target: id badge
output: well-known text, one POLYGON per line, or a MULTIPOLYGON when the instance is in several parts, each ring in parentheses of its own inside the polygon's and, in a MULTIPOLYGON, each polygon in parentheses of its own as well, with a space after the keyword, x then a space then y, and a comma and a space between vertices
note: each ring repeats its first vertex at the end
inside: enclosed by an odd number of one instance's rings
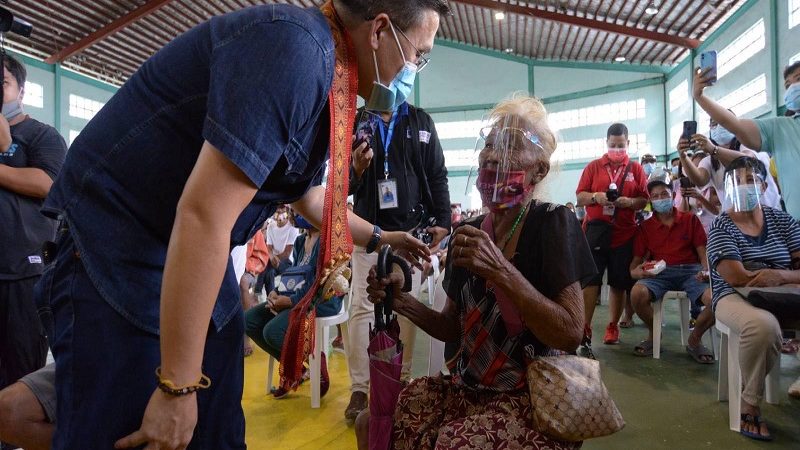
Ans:
POLYGON ((615 211, 615 206, 612 204, 611 204, 603 207, 603 214, 607 216, 613 216, 615 211))
POLYGON ((380 180, 378 183, 379 207, 381 210, 394 208, 398 207, 398 196, 396 179, 391 179, 380 180))

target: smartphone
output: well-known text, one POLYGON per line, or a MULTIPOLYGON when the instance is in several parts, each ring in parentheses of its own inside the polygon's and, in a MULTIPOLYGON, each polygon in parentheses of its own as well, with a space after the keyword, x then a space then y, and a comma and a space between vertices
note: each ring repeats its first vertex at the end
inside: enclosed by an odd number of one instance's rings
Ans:
POLYGON ((695 187, 695 186, 691 181, 689 178, 684 176, 679 179, 681 189, 686 189, 695 187))
POLYGON ((693 135, 697 134, 697 121, 683 121, 683 131, 681 137, 682 138, 690 141, 693 135))
POLYGON ((707 76, 711 76, 710 80, 710 84, 716 83, 717 79, 717 53, 714 49, 710 51, 704 52, 700 55, 700 69, 704 71, 707 69, 710 69, 707 76))
POLYGON ((373 137, 376 129, 376 123, 368 113, 365 112, 360 115, 356 129, 355 138, 352 149, 355 149, 364 142, 366 142, 371 146, 373 141, 373 137))

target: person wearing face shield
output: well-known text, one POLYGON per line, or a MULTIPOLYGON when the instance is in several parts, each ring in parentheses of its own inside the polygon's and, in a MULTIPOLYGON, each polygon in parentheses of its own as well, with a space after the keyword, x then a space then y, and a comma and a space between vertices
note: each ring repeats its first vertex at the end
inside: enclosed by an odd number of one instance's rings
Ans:
MULTIPOLYGON (((765 378, 779 357, 782 339, 780 321, 784 319, 764 309, 758 308, 747 301, 737 289, 745 287, 774 287, 800 284, 800 224, 785 212, 763 205, 761 201, 766 190, 766 168, 760 161, 750 157, 740 157, 730 164, 725 174, 726 193, 723 203, 723 212, 714 223, 709 234, 708 255, 716 319, 739 335, 739 354, 743 387, 741 398, 741 434, 759 440, 773 440, 767 425, 761 416, 760 405, 764 398, 765 378)), ((800 391, 800 379, 790 387, 790 393, 800 391)), ((791 329, 799 324, 787 324, 791 329)))
MULTIPOLYGON (((585 319, 584 344, 591 344, 591 323, 604 272, 608 269, 608 283, 610 287, 610 321, 606 328, 603 341, 606 345, 619 343, 619 324, 627 292, 634 285, 628 269, 632 258, 633 241, 636 231, 635 212, 644 208, 647 202, 647 178, 641 164, 630 160, 627 153, 629 144, 627 127, 619 123, 610 126, 607 133, 608 152, 602 157, 588 164, 583 172, 576 190, 578 206, 587 207, 584 228, 599 273, 584 290, 585 319)), ((633 310, 626 311, 625 324, 631 323, 633 310)))
MULTIPOLYGON (((343 269, 351 241, 360 246, 390 245, 417 258, 429 258, 427 245, 403 232, 385 231, 346 211, 346 181, 358 95, 369 104, 394 105, 397 91, 382 85, 408 69, 398 57, 390 24, 402 29, 420 52, 430 52, 442 16, 450 13, 446 0, 330 0, 317 7, 302 8, 286 4, 260 5, 217 16, 177 37, 143 63, 84 129, 74 143, 43 208, 48 215, 62 219, 65 231, 57 240, 53 267, 42 296, 55 306, 58 426, 53 442, 55 449, 161 448, 244 449, 242 338, 244 325, 237 284, 229 259, 231 247, 246 243, 280 204, 288 204, 317 228, 341 231, 322 235, 323 255, 330 250, 338 260, 323 264, 343 269), (331 158, 327 189, 322 185, 328 154, 331 158)), ((299 375, 297 364, 286 372, 282 363, 282 376, 288 385, 299 375)), ((421 63, 408 41, 400 42, 411 63, 421 63)))
POLYGON ((24 376, 44 366, 47 353, 48 338, 53 338, 49 319, 40 320, 33 288, 40 279, 45 267, 42 249, 44 242, 54 240, 57 222, 40 214, 40 210, 63 163, 67 149, 65 142, 56 129, 29 117, 23 109, 24 90, 27 74, 25 66, 11 56, 4 53, 2 66, 3 86, 3 104, 0 119, 0 221, 5 229, 0 234, 0 328, 0 390, 14 383, 24 376))
MULTIPOLYGON (((758 158, 763 163, 769 167, 770 157, 766 152, 756 152, 742 145, 735 136, 712 118, 710 122, 710 131, 709 136, 698 134, 691 136, 689 140, 681 138, 678 143, 678 150, 683 172, 695 186, 702 187, 711 184, 717 191, 720 198, 724 198, 725 194, 724 175, 726 166, 732 161, 744 155, 758 158), (693 148, 709 155, 698 163, 688 151, 693 148)), ((768 174, 768 189, 761 201, 766 205, 777 209, 781 209, 781 196, 777 184, 771 174, 768 174)), ((731 115, 734 112, 727 110, 731 115)))
MULTIPOLYGON (((758 152, 768 152, 775 159, 782 188, 781 194, 785 203, 786 209, 795 219, 800 219, 800 173, 797 169, 800 165, 800 114, 788 116, 759 119, 744 119, 738 118, 705 94, 705 89, 713 84, 708 73, 698 69, 694 76, 693 87, 693 97, 697 102, 709 115, 711 119, 727 130, 745 146, 758 152)), ((796 61, 785 68, 783 74, 785 93, 783 99, 787 111, 800 112, 800 61, 796 61)))
MULTIPOLYGON (((400 394, 394 417, 392 449, 475 448, 475 442, 487 443, 484 448, 577 448, 581 443, 557 441, 530 427, 531 403, 525 374, 526 350, 538 356, 551 355, 556 351, 573 352, 581 341, 583 318, 581 288, 596 272, 589 249, 578 222, 566 207, 537 200, 538 189, 550 170, 550 159, 556 147, 556 140, 547 123, 546 110, 538 99, 522 96, 499 103, 493 110, 478 142, 477 187, 488 213, 462 222, 450 237, 443 287, 447 294, 446 306, 438 312, 418 302, 411 293, 399 292, 403 279, 395 274, 379 280, 374 268, 370 271, 368 294, 373 303, 381 302, 389 285, 394 289, 394 310, 437 339, 458 344, 458 354, 450 370, 452 377, 424 377, 413 380, 400 394)), ((359 443, 364 444, 364 435, 359 435, 359 443)))

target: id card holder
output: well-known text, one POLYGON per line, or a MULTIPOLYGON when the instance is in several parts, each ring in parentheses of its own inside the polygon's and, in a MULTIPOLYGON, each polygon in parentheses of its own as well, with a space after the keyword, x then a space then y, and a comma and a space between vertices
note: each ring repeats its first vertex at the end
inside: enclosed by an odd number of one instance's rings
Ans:
POLYGON ((379 209, 384 210, 398 207, 398 198, 397 183, 395 179, 391 178, 378 181, 378 187, 379 209))
POLYGON ((612 204, 611 204, 603 207, 603 215, 608 216, 613 216, 615 211, 615 206, 612 204))

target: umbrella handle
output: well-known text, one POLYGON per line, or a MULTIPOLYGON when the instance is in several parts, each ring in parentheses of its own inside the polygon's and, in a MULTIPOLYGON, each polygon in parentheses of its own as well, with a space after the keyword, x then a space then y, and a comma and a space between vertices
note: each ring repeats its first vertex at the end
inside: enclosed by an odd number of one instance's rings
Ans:
MULTIPOLYGON (((382 247, 378 255, 377 268, 376 266, 378 278, 383 278, 389 275, 394 269, 395 265, 402 271, 404 278, 404 283, 401 289, 404 292, 410 292, 412 287, 412 278, 411 269, 408 263, 402 258, 396 255, 392 251, 391 246, 387 244, 382 247)), ((393 313, 393 288, 389 285, 385 290, 386 296, 383 302, 383 314, 386 318, 386 323, 388 323, 393 313)), ((378 313, 378 308, 376 308, 376 321, 378 313)))

